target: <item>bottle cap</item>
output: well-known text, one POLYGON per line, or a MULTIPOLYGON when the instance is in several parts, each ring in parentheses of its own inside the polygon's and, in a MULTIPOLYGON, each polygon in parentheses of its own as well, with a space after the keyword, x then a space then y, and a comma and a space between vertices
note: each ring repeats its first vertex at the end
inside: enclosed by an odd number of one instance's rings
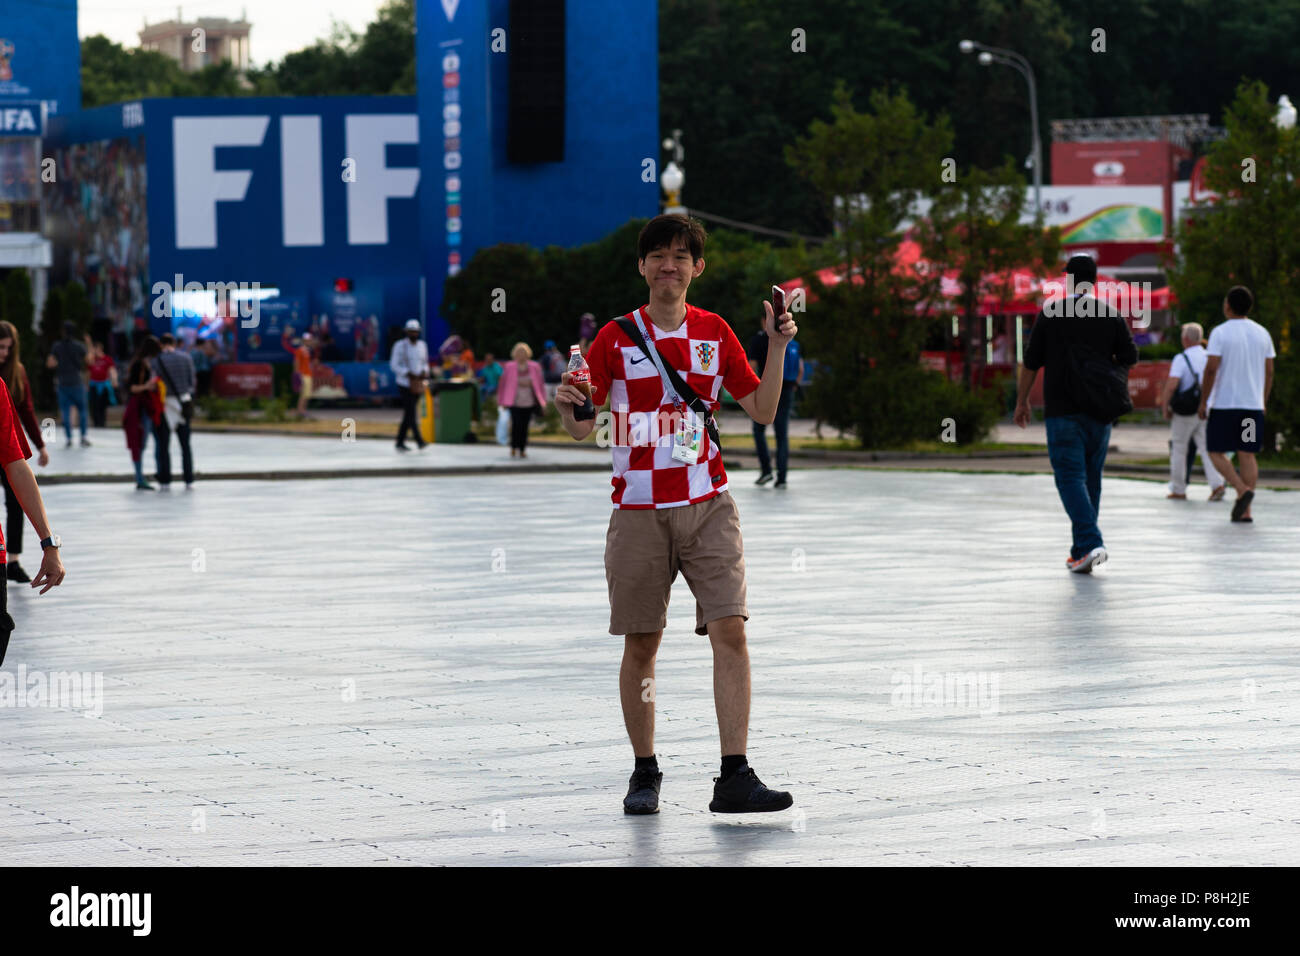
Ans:
POLYGON ((575 344, 571 346, 570 351, 571 353, 576 352, 580 352, 580 345, 575 344))

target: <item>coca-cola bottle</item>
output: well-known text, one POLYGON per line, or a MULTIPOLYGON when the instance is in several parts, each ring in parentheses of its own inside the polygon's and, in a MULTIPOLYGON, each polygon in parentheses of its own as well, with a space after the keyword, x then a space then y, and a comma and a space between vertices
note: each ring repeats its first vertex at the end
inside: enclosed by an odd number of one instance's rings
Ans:
POLYGON ((585 359, 581 353, 580 345, 572 345, 567 370, 570 374, 570 383, 586 396, 583 404, 575 407, 573 412, 575 420, 592 420, 595 416, 595 410, 591 395, 590 370, 585 359))

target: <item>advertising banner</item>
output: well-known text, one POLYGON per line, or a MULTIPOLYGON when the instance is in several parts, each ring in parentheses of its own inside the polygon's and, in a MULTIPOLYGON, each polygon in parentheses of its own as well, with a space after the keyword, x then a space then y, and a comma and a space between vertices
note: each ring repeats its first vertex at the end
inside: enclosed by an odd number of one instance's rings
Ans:
POLYGON ((273 395, 273 373, 271 365, 263 363, 220 363, 213 367, 212 389, 217 396, 223 398, 234 398, 253 397, 270 399, 273 395))
POLYGON ((240 356, 243 361, 256 362, 282 362, 291 359, 291 352, 287 351, 282 341, 287 329, 303 330, 306 313, 304 297, 293 295, 279 295, 262 300, 259 304, 258 322, 255 328, 240 329, 240 356))
POLYGON ((336 362, 327 364, 313 363, 313 397, 323 399, 343 399, 390 398, 397 397, 398 391, 395 377, 387 362, 336 362))

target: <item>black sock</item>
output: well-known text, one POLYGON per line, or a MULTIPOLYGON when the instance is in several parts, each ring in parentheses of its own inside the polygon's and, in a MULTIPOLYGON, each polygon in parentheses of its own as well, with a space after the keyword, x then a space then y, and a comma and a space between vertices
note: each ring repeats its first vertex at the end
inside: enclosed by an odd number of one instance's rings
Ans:
POLYGON ((739 755, 724 755, 721 759, 721 768, 720 783, 730 778, 739 768, 747 763, 746 757, 743 753, 739 755))
POLYGON ((656 773, 659 772, 656 756, 653 754, 648 757, 635 757, 635 770, 641 770, 645 769, 656 773))

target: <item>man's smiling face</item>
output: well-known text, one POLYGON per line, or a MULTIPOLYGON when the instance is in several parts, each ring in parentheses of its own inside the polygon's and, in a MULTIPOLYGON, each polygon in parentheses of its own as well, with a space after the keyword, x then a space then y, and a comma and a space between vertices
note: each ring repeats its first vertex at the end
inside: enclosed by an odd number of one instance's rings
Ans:
POLYGON ((639 271, 645 277, 652 296, 673 299, 683 298, 691 281, 704 270, 704 259, 694 260, 685 239, 679 236, 674 239, 671 247, 662 247, 651 251, 639 263, 639 271))

